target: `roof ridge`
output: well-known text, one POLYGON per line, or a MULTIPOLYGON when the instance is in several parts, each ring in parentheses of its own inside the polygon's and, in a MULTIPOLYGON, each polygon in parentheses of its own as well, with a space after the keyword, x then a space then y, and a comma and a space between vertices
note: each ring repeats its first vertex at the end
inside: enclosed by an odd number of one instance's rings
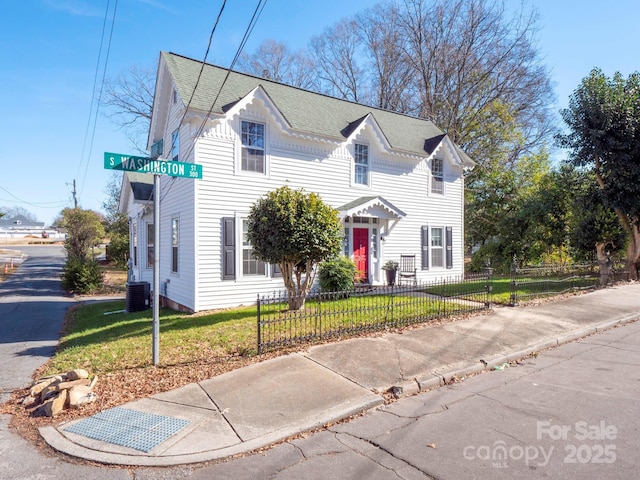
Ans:
MULTIPOLYGON (((277 85, 297 90, 309 94, 317 95, 334 101, 338 101, 371 109, 377 111, 402 116, 408 118, 426 122, 439 129, 431 120, 388 109, 378 107, 337 97, 324 93, 306 89, 296 86, 244 72, 235 70, 212 63, 204 62, 206 66, 219 69, 224 71, 277 85)), ((202 61, 169 51, 164 53, 197 63, 202 65, 202 61)), ((360 119, 367 117, 364 114, 360 119)))

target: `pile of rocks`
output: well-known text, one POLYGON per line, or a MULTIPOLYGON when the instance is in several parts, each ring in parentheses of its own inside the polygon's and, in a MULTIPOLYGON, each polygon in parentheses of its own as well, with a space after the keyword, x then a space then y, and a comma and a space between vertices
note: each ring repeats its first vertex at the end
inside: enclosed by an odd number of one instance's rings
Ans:
POLYGON ((78 408, 82 406, 95 401, 97 397, 92 391, 97 381, 97 376, 94 376, 90 381, 88 372, 82 369, 76 369, 63 374, 58 374, 40 378, 32 384, 29 394, 23 401, 23 405, 32 404, 38 402, 41 404, 36 411, 36 415, 42 415, 50 417, 55 417, 66 408, 78 408))

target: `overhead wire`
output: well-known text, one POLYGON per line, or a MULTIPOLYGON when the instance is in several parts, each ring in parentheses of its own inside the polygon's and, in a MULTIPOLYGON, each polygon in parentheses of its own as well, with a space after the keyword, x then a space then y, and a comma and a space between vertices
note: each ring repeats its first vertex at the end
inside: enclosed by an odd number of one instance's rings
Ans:
POLYGON ((67 204, 69 202, 66 200, 62 201, 42 202, 30 202, 23 199, 15 195, 0 185, 0 189, 6 193, 14 199, 12 200, 0 199, 0 201, 6 201, 15 202, 16 200, 20 203, 39 208, 59 208, 59 207, 67 204))
MULTIPOLYGON (((188 149, 183 158, 188 158, 193 151, 195 143, 195 139, 199 137, 204 130, 207 121, 213 110, 224 87, 248 40, 260 16, 266 5, 267 0, 258 0, 258 3, 254 11, 248 26, 247 27, 233 59, 219 88, 212 102, 210 107, 194 137, 194 142, 190 144, 188 149)), ((174 177, 172 182, 164 193, 160 198, 160 201, 166 197, 175 183, 176 178, 174 177)), ((199 81, 205 66, 205 61, 203 61, 198 80, 199 81)), ((186 116, 188 108, 184 112, 180 125, 186 116)), ((192 99, 198 84, 197 82, 191 96, 192 99)), ((172 144, 173 147, 173 139, 172 144)))
MULTIPOLYGON (((95 133, 97 124, 97 119, 105 83, 106 75, 114 29, 118 4, 118 0, 115 0, 110 32, 109 37, 102 76, 101 84, 94 116, 93 127, 89 149, 88 158, 92 155, 91 154, 95 137, 95 133)), ((84 188, 89 165, 89 162, 87 158, 84 175, 80 186, 79 197, 81 197, 84 188)), ((103 35, 104 37, 104 30, 103 35)))
MULTIPOLYGON (((178 125, 178 129, 179 129, 187 115, 202 76, 215 32, 217 28, 226 5, 226 0, 224 0, 219 10, 214 24, 210 33, 207 47, 197 79, 183 114, 178 125)), ((172 137, 168 152, 172 152, 175 142, 175 138, 172 137)), ((171 188, 177 177, 173 177, 171 182, 167 191, 168 192, 171 188)), ((148 201, 150 201, 154 192, 152 189, 148 201)))
POLYGON ((87 125, 86 125, 80 160, 76 174, 76 178, 79 176, 84 160, 87 140, 91 124, 91 119, 92 117, 95 99, 95 94, 100 65, 100 61, 102 56, 102 51, 104 43, 104 39, 110 4, 110 0, 107 0, 107 3, 104 16, 102 30, 98 55, 95 68, 93 85, 89 113, 87 120, 87 125))

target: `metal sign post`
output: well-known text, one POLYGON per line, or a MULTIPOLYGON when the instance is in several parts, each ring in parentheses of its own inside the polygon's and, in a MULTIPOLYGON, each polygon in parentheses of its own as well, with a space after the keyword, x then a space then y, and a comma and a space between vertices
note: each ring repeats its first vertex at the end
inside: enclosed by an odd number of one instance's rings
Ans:
POLYGON ((152 335, 152 357, 153 365, 157 366, 159 362, 159 297, 160 275, 159 263, 160 257, 160 174, 154 174, 154 246, 153 279, 153 312, 152 335))
POLYGON ((160 252, 160 175, 196 179, 202 179, 202 165, 173 161, 169 161, 136 156, 104 152, 104 169, 129 171, 154 175, 154 249, 153 272, 153 294, 152 347, 152 362, 155 367, 159 362, 159 328, 160 252))

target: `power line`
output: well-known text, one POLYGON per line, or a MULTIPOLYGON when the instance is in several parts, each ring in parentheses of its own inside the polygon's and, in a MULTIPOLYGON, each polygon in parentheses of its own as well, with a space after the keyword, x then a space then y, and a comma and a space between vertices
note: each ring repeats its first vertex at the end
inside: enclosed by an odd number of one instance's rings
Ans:
MULTIPOLYGON (((211 114, 220 95, 230 75, 232 70, 240 56, 260 16, 266 5, 267 0, 258 0, 258 2, 238 48, 232 61, 213 101, 210 108, 204 118, 194 137, 194 141, 190 146, 183 158, 188 158, 193 151, 195 141, 202 133, 206 124, 207 120, 211 114)), ((191 96, 192 99, 196 89, 206 62, 203 60, 199 76, 191 96)), ((168 189, 164 193, 160 200, 166 197, 173 186, 175 182, 176 178, 174 178, 168 189)), ((189 107, 187 107, 178 127, 179 129, 186 115, 189 107)), ((219 19, 219 16, 214 27, 214 31, 219 19)), ((209 41, 212 41, 213 30, 209 41)), ((172 148, 173 146, 173 138, 172 140, 172 148)), ((208 53, 209 48, 206 49, 208 53)))
MULTIPOLYGON (((224 0, 217 15, 216 20, 210 34, 207 47, 197 79, 187 104, 185 108, 184 113, 178 124, 178 130, 185 119, 201 79, 202 74, 204 70, 214 35, 226 5, 226 0, 224 0)), ((161 200, 168 194, 175 182, 176 178, 173 179, 161 200)), ((172 152, 176 138, 172 138, 169 150, 167 151, 172 152)), ((151 195, 154 193, 150 193, 149 202, 151 199, 151 195)))
MULTIPOLYGON (((266 5, 267 0, 259 0, 248 26, 245 32, 242 40, 230 65, 214 99, 209 109, 195 135, 194 138, 199 137, 202 133, 206 124, 207 120, 211 114, 220 95, 232 71, 244 48, 255 25, 266 5)), ((195 142, 190 145, 184 158, 188 158, 192 152, 195 144, 195 142)))
MULTIPOLYGON (((97 123, 97 119, 104 87, 112 40, 118 4, 118 0, 115 0, 110 32, 107 47, 104 66, 102 76, 101 84, 94 115, 93 126, 85 170, 82 180, 80 190, 80 196, 81 196, 84 188, 89 165, 89 160, 93 147, 97 123)), ((105 12, 105 22, 108 11, 109 1, 107 7, 107 12, 105 12)), ((95 94, 95 82, 94 84, 94 96, 95 94)), ((102 36, 104 37, 104 26, 102 36)), ((97 61, 99 62, 100 55, 97 61)), ((102 49, 102 44, 100 50, 102 49)))
POLYGON ((0 199, 0 201, 6 201, 16 203, 20 203, 24 204, 38 208, 59 208, 60 205, 67 205, 67 200, 62 201, 40 202, 30 202, 22 199, 1 186, 0 185, 0 189, 13 198, 11 199, 0 199))
POLYGON ((95 69, 93 85, 89 113, 86 126, 84 140, 83 140, 81 156, 76 175, 77 178, 80 173, 84 159, 87 140, 91 124, 91 120, 93 112, 97 82, 100 64, 100 60, 102 56, 102 51, 108 16, 110 1, 108 0, 104 16, 99 51, 95 69))

